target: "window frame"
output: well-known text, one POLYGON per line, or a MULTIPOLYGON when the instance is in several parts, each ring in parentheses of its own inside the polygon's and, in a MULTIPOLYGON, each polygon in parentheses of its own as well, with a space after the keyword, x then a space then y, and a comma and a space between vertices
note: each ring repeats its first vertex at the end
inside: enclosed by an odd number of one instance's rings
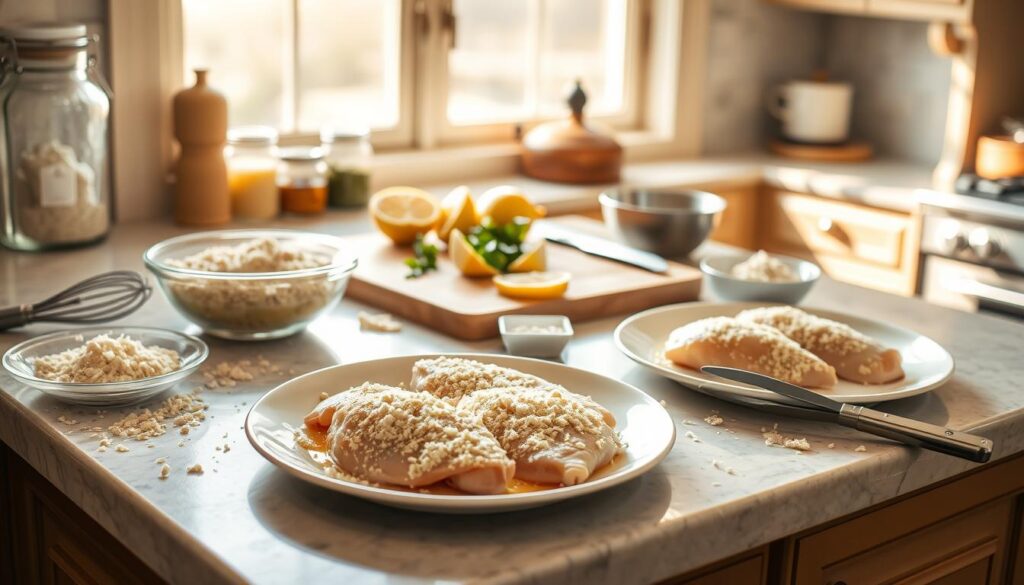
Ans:
MULTIPOLYGON (((462 145, 499 142, 514 139, 517 126, 524 130, 557 117, 543 116, 520 122, 510 121, 458 125, 450 123, 447 113, 447 100, 450 94, 448 65, 453 31, 442 25, 428 27, 437 32, 434 39, 416 39, 417 43, 431 65, 433 75, 423 83, 429 85, 431 110, 423 112, 421 122, 431 125, 428 131, 418 127, 418 136, 427 136, 431 139, 420 142, 428 147, 462 145)), ((625 49, 623 107, 621 113, 588 117, 620 130, 636 130, 642 120, 641 87, 645 62, 644 39, 646 35, 645 6, 648 0, 627 0, 627 27, 625 49)), ((435 22, 444 23, 452 9, 452 0, 436 0, 434 9, 437 13, 435 22)), ((426 5, 432 0, 418 0, 426 5)), ((457 25, 458 14, 453 17, 457 25)), ((429 15, 419 14, 421 19, 429 15)))
MULTIPOLYGON (((183 87, 182 8, 180 0, 108 0, 108 55, 115 98, 112 103, 114 187, 118 220, 164 217, 170 208, 170 177, 176 151, 171 125, 171 97, 183 87)), ((520 148, 507 129, 482 131, 469 142, 447 134, 436 122, 446 120, 437 89, 424 86, 448 81, 439 74, 440 60, 436 58, 447 41, 441 22, 446 9, 451 10, 451 0, 402 0, 402 41, 400 64, 399 107, 401 130, 375 132, 374 188, 398 182, 423 184, 516 173, 520 148)), ((636 68, 636 123, 617 133, 627 161, 692 157, 700 154, 710 0, 636 0, 642 34, 638 36, 644 66, 636 68)), ((284 136, 282 143, 308 143, 319 139, 312 133, 284 136)))

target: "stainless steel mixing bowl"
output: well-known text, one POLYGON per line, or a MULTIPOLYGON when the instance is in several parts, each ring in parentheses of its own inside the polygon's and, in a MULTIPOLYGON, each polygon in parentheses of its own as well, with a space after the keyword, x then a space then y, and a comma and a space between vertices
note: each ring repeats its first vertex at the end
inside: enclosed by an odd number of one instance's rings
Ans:
POLYGON ((645 189, 617 189, 602 193, 599 198, 605 224, 618 239, 631 246, 672 258, 685 257, 706 240, 726 206, 725 199, 708 192, 693 190, 645 189))

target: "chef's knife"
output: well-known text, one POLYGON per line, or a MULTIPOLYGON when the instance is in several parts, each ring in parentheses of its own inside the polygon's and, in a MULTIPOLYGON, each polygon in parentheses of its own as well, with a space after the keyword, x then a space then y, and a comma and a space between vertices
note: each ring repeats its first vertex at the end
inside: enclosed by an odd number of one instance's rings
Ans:
POLYGON ((599 237, 592 236, 546 222, 537 226, 545 239, 555 243, 573 247, 585 253, 632 265, 656 273, 666 273, 669 267, 667 261, 658 255, 640 250, 599 237))
POLYGON ((981 463, 988 462, 994 444, 986 438, 860 406, 838 402, 822 395, 771 377, 740 369, 712 366, 703 366, 700 371, 734 381, 762 388, 834 414, 839 424, 868 433, 981 463))

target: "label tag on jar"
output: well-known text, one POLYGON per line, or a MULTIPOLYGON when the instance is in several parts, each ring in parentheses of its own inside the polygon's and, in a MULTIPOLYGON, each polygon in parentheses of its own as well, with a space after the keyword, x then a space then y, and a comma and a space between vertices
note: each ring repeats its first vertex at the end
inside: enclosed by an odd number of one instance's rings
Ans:
POLYGON ((76 195, 76 174, 67 164, 55 163, 39 169, 40 199, 40 204, 44 207, 71 206, 75 205, 76 195))

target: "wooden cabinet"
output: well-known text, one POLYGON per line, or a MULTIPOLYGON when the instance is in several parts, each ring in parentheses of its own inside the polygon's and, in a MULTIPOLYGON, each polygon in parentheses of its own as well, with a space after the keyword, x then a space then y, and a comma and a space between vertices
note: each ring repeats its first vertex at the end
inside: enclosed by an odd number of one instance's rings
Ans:
POLYGON ((797 8, 823 12, 861 15, 911 20, 965 22, 970 18, 970 5, 975 0, 770 0, 771 2, 797 8))
POLYGON ((756 186, 719 189, 709 189, 726 200, 727 207, 719 219, 719 223, 710 236, 711 239, 726 244, 752 250, 757 248, 758 231, 757 220, 759 205, 759 194, 756 186))
POLYGON ((837 280, 904 295, 912 295, 916 289, 919 240, 919 219, 911 214, 879 209, 847 202, 772 189, 764 200, 764 223, 761 245, 768 251, 808 258, 819 264, 826 273, 837 280))
POLYGON ((27 464, 5 447, 0 444, 0 458, 5 471, 4 484, 0 486, 5 493, 3 503, 7 505, 0 512, 5 521, 0 526, 7 531, 2 534, 4 547, 10 548, 10 562, 0 556, 5 565, 0 571, 3 582, 30 585, 122 585, 163 583, 161 579, 128 550, 27 464))
POLYGON ((695 572, 663 581, 657 585, 761 585, 767 583, 769 560, 769 547, 765 546, 738 556, 719 562, 695 572))

